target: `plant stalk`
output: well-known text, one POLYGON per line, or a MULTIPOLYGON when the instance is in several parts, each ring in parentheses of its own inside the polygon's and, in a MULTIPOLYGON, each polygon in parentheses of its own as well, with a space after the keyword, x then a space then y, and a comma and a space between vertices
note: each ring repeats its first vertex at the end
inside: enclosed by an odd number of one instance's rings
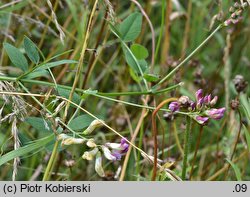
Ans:
POLYGON ((191 123, 191 118, 188 116, 187 115, 186 122, 187 120, 186 124, 185 139, 184 154, 183 162, 182 175, 182 180, 185 180, 186 178, 187 163, 189 150, 190 144, 190 139, 191 123))

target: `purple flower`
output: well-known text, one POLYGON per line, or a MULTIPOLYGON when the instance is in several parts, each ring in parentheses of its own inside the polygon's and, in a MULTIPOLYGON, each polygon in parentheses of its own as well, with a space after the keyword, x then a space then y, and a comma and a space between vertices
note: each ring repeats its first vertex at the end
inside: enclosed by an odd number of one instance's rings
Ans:
POLYGON ((106 143, 105 146, 112 149, 111 154, 114 157, 116 158, 113 160, 120 160, 122 156, 123 155, 128 151, 129 145, 126 140, 125 138, 122 138, 120 143, 106 143))
POLYGON ((206 105, 210 104, 211 100, 211 94, 207 95, 204 97, 204 102, 206 105))
POLYGON ((197 109, 201 109, 204 103, 204 98, 203 97, 199 99, 197 103, 197 109))
POLYGON ((213 106, 217 103, 218 97, 219 96, 215 96, 210 102, 210 105, 213 106))
POLYGON ((122 155, 120 151, 114 150, 116 151, 112 151, 112 157, 113 155, 116 159, 117 160, 121 160, 122 155))
POLYGON ((232 24, 232 19, 229 19, 225 21, 224 24, 226 26, 230 26, 228 25, 232 24))
POLYGON ((128 151, 129 145, 127 142, 128 141, 124 138, 122 138, 120 143, 121 147, 120 153, 121 152, 122 153, 126 153, 128 151))
POLYGON ((209 118, 208 117, 196 116, 195 119, 198 123, 204 125, 208 122, 209 118))
POLYGON ((226 109, 225 108, 221 108, 217 109, 213 108, 215 109, 211 109, 204 112, 211 118, 217 120, 221 119, 224 115, 226 109))
POLYGON ((202 100, 203 91, 204 90, 200 89, 196 92, 196 99, 198 102, 201 98, 202 100))
POLYGON ((108 160, 115 161, 118 159, 114 156, 113 155, 109 149, 107 149, 109 148, 105 146, 101 146, 102 148, 102 152, 103 150, 104 155, 108 160))
POLYGON ((171 102, 169 105, 169 108, 172 112, 179 111, 180 107, 180 104, 178 102, 174 101, 175 102, 171 102))
POLYGON ((196 103, 192 101, 190 101, 189 108, 190 111, 194 111, 196 106, 196 103))

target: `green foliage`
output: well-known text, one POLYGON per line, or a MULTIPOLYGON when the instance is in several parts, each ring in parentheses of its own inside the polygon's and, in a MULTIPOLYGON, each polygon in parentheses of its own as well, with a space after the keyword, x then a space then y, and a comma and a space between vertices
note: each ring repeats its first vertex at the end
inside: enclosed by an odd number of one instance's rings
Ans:
POLYGON ((160 79, 158 75, 151 74, 147 74, 145 73, 143 77, 149 82, 156 82, 160 79))
POLYGON ((140 45, 136 45, 130 49, 127 45, 126 42, 132 41, 137 38, 137 37, 141 31, 141 27, 142 17, 140 13, 133 13, 128 17, 120 24, 119 29, 118 29, 111 24, 110 23, 110 28, 112 32, 116 35, 116 37, 120 40, 127 64, 132 68, 134 72, 141 75, 142 77, 147 67, 147 62, 143 59, 146 58, 148 54, 147 49, 140 45), (134 53, 130 50, 133 49, 134 53), (141 52, 138 50, 142 50, 141 52), (138 56, 139 58, 135 57, 138 56))
POLYGON ((37 117, 30 117, 26 118, 25 122, 26 122, 36 129, 40 132, 48 131, 52 131, 50 122, 47 122, 45 119, 37 117))
MULTIPOLYGON (((70 90, 59 87, 57 89, 59 95, 63 97, 68 99, 71 91, 70 90)), ((74 93, 73 96, 72 101, 77 104, 79 104, 81 100, 81 97, 76 93, 74 93)), ((75 107, 73 104, 72 107, 75 107)))
POLYGON ((40 59, 39 53, 36 46, 29 38, 25 36, 24 41, 24 48, 27 54, 27 55, 32 62, 36 64, 38 64, 40 59))
POLYGON ((238 166, 228 159, 225 160, 232 166, 232 167, 235 173, 237 180, 238 181, 242 181, 240 170, 238 166))
POLYGON ((83 115, 79 116, 75 118, 71 121, 70 122, 68 125, 70 128, 76 131, 82 130, 83 129, 87 127, 88 127, 88 126, 94 119, 94 118, 88 115, 83 115))
POLYGON ((34 128, 38 131, 38 135, 39 137, 43 137, 47 136, 53 132, 51 125, 51 123, 50 122, 45 120, 44 118, 36 117, 27 117, 25 120, 25 122, 32 126, 34 128))
POLYGON ((24 72, 28 70, 28 63, 25 57, 20 51, 20 50, 8 43, 4 43, 3 45, 5 50, 7 53, 12 63, 17 67, 23 70, 24 72))
POLYGON ((135 57, 139 60, 145 59, 147 58, 149 54, 148 55, 148 50, 143 46, 139 44, 133 44, 130 48, 135 57))
POLYGON ((242 94, 240 97, 241 105, 242 103, 243 110, 247 118, 249 124, 250 122, 250 100, 249 96, 248 98, 246 94, 242 94))
POLYGON ((49 72, 47 70, 41 69, 40 70, 39 68, 35 70, 25 76, 24 78, 29 79, 33 79, 39 77, 43 77, 41 76, 46 77, 48 78, 49 74, 49 72))
POLYGON ((121 35, 121 39, 125 42, 130 42, 135 40, 139 35, 141 31, 142 21, 142 15, 140 13, 136 12, 129 16, 121 23, 119 27, 119 31, 121 35))
POLYGON ((27 145, 17 149, 9 152, 5 154, 0 157, 0 166, 13 159, 17 157, 21 157, 45 147, 45 146, 53 140, 54 140, 54 135, 50 135, 50 136, 37 140, 27 145))
POLYGON ((247 145, 250 153, 250 135, 248 130, 245 125, 243 125, 243 129, 246 137, 247 145))
POLYGON ((46 69, 55 67, 66 64, 77 64, 78 62, 79 61, 71 60, 60 60, 58 61, 46 63, 44 63, 38 66, 35 70, 38 69, 46 69))

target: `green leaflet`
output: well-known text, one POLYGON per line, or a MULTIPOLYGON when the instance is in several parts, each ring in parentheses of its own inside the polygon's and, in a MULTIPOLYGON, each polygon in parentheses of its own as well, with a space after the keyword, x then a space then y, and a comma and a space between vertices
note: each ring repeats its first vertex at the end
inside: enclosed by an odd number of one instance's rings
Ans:
POLYGON ((129 16, 121 23, 119 27, 119 31, 121 35, 121 39, 125 42, 127 42, 134 41, 139 35, 141 31, 142 23, 142 17, 141 13, 135 12, 129 16))
POLYGON ((27 55, 32 62, 36 64, 38 64, 40 59, 39 53, 36 46, 29 38, 25 36, 24 40, 23 44, 24 42, 24 48, 27 54, 27 55))
POLYGON ((0 157, 0 166, 13 159, 17 157, 21 157, 29 153, 35 152, 36 151, 41 148, 45 147, 45 145, 46 145, 54 139, 54 135, 53 134, 49 136, 35 141, 25 146, 21 147, 16 150, 11 151, 0 157))
POLYGON ((3 46, 9 57, 11 61, 15 66, 19 68, 25 72, 28 71, 28 63, 25 57, 20 51, 20 50, 8 43, 4 43, 3 46))

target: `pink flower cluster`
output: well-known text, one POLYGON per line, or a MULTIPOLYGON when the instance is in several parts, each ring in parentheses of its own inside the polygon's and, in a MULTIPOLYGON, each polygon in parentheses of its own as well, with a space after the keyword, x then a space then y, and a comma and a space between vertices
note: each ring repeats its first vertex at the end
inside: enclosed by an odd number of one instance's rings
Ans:
POLYGON ((178 101, 172 102, 170 103, 169 108, 170 111, 173 112, 179 111, 181 107, 188 109, 188 110, 193 112, 197 112, 197 114, 196 115, 192 115, 192 118, 196 120, 198 123, 203 125, 207 124, 210 118, 213 119, 217 120, 221 119, 224 115, 226 109, 225 108, 221 108, 217 109, 212 107, 217 103, 218 97, 216 96, 212 98, 211 94, 203 96, 203 91, 204 90, 200 89, 196 92, 196 100, 195 102, 191 100, 186 96, 184 96, 180 97, 178 101))

